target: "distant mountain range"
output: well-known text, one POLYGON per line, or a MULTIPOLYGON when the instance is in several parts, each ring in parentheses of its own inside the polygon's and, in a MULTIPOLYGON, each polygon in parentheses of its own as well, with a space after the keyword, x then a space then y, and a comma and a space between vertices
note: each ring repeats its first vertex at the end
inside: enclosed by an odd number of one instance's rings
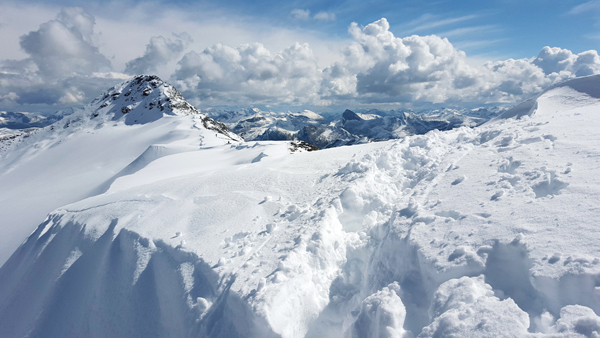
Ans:
MULTIPOLYGON (((358 144, 400 138, 410 135, 424 134, 435 129, 443 131, 463 126, 474 127, 486 122, 504 111, 500 106, 489 108, 465 109, 454 109, 448 108, 418 111, 406 110, 362 110, 356 112, 348 109, 341 113, 324 115, 308 110, 297 112, 281 112, 263 111, 257 108, 251 108, 236 110, 205 110, 206 114, 216 120, 225 124, 230 130, 248 141, 285 140, 297 140, 306 142, 322 149, 346 145, 358 144)), ((72 109, 46 116, 34 113, 0 112, 0 138, 10 138, 33 129, 47 126, 74 112, 72 109)), ((118 109, 131 109, 130 104, 118 109)))
POLYGON ((503 112, 504 108, 494 107, 493 108, 463 109, 449 109, 427 110, 418 112, 410 111, 392 111, 372 110, 359 113, 347 109, 343 113, 327 118, 317 113, 307 110, 298 113, 288 112, 268 112, 255 108, 236 111, 225 110, 217 111, 207 111, 208 115, 225 124, 234 132, 248 141, 281 140, 301 140, 321 148, 327 148, 400 138, 410 135, 424 134, 435 129, 443 131, 463 126, 472 127, 478 126, 503 112))

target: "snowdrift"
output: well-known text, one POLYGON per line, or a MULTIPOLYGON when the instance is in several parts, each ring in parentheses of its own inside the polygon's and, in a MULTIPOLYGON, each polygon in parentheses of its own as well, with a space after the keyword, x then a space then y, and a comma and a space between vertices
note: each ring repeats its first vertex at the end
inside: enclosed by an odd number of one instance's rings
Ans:
POLYGON ((476 128, 463 127, 444 132, 436 131, 397 140, 291 154, 288 142, 252 142, 216 145, 177 152, 154 150, 162 156, 143 155, 138 166, 111 181, 103 193, 55 209, 0 269, 0 332, 8 336, 103 337, 107 336, 264 337, 591 337, 600 335, 600 212, 600 182, 596 179, 600 165, 600 98, 590 94, 600 87, 600 76, 579 79, 551 89, 535 99, 535 109, 516 118, 499 118, 476 128))

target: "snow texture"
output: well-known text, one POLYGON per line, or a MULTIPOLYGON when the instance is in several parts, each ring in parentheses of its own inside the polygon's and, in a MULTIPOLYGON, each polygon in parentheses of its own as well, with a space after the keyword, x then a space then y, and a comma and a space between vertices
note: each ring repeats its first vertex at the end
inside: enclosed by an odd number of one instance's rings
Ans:
MULTIPOLYGON (((202 115, 198 115, 181 100, 159 117, 159 104, 149 111, 144 100, 126 113, 119 109, 136 103, 150 87, 149 97, 166 102, 153 92, 172 93, 172 87, 131 82, 111 90, 92 105, 110 104, 99 110, 88 109, 10 146, 2 155, 2 206, 12 221, 1 226, 3 232, 14 222, 22 231, 34 231, 0 269, 0 332, 7 336, 103 337, 107 336, 258 337, 597 337, 600 333, 600 237, 598 205, 600 184, 596 178, 600 167, 600 115, 600 76, 577 79, 554 87, 534 99, 526 114, 507 114, 475 128, 463 127, 381 142, 307 152, 291 152, 289 141, 241 142, 202 115), (11 212, 35 193, 26 184, 48 188, 48 193, 11 212), (112 163, 110 172, 92 170, 103 160, 112 163), (94 176, 77 180, 70 170, 82 163, 77 172, 94 176), (35 230, 32 224, 51 208, 55 208, 35 230), (87 147, 75 157, 66 156, 78 149, 71 142, 87 147), (110 161, 98 155, 103 148, 110 154, 110 161), (96 194, 74 193, 77 186, 84 192, 96 189, 96 194), (137 101, 126 101, 128 87, 137 101), (90 146, 105 139, 101 147, 90 146)), ((21 237, 6 233, 14 241, 21 237)))

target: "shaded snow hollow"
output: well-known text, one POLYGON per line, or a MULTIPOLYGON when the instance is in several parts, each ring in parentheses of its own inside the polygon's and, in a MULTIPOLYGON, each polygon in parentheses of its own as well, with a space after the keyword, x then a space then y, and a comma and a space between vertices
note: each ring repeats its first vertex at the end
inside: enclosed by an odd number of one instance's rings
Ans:
MULTIPOLYGON (((600 76, 574 80, 543 93, 520 118, 499 118, 476 128, 461 128, 377 143, 291 154, 287 142, 251 142, 198 147, 198 138, 178 137, 176 142, 189 142, 144 160, 143 165, 111 180, 103 193, 55 209, 0 269, 0 331, 8 336, 103 337, 107 336, 282 337, 597 337, 600 333, 600 212, 600 181, 596 180, 600 167, 600 100, 588 86, 600 87, 600 76)), ((35 149, 34 143, 20 151, 48 152, 61 147, 35 149)))

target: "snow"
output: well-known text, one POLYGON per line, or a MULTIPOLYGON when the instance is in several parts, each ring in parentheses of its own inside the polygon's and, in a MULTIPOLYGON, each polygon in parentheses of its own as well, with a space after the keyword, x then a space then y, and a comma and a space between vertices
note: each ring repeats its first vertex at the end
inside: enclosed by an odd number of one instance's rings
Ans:
POLYGON ((328 114, 329 120, 317 113, 307 110, 298 113, 286 112, 265 112, 256 108, 237 111, 221 111, 207 110, 210 116, 224 123, 247 141, 284 140, 301 140, 322 148, 326 148, 401 138, 408 135, 423 134, 433 129, 447 130, 463 126, 473 127, 482 124, 505 110, 496 106, 495 108, 482 108, 470 110, 464 109, 457 110, 448 108, 422 111, 417 113, 410 111, 390 111, 370 110, 366 113, 357 113, 347 110, 340 114, 328 114))
POLYGON ((154 78, 146 77, 144 81, 125 83, 114 88, 84 108, 48 127, 0 141, 0 215, 0 263, 4 262, 9 256, 49 212, 58 207, 104 191, 112 180, 121 175, 130 173, 154 159, 166 154, 204 146, 234 142, 229 136, 202 127, 206 116, 193 110, 185 111, 165 106, 163 110, 156 108, 145 113, 133 111, 123 115, 120 110, 121 101, 131 102, 135 99, 141 106, 156 105, 161 99, 164 105, 167 97, 173 97, 173 105, 177 105, 179 99, 172 87, 164 84, 152 86, 154 78), (140 123, 128 124, 127 118, 137 119, 140 123), (122 92, 133 92, 126 96, 114 95, 122 92), (149 88, 154 90, 146 96, 142 93, 149 88), (142 115, 138 119, 135 114, 142 115))
POLYGON ((44 129, 5 153, 1 165, 16 168, 1 175, 0 185, 21 202, 2 202, 3 212, 22 222, 29 233, 50 212, 48 216, 0 269, 0 331, 9 336, 62 336, 357 337, 593 337, 600 335, 600 235, 598 205, 600 184, 596 178, 600 168, 600 97, 595 90, 600 84, 600 77, 587 77, 556 86, 535 98, 526 109, 519 108, 476 128, 463 127, 393 140, 307 152, 292 152, 289 141, 236 142, 234 136, 205 129, 197 115, 165 115, 142 124, 114 123, 110 114, 100 129, 89 128, 87 119, 77 133, 44 129), (13 212, 26 198, 17 194, 33 194, 27 184, 48 190, 47 194, 13 212), (99 170, 98 162, 110 168, 99 170))

